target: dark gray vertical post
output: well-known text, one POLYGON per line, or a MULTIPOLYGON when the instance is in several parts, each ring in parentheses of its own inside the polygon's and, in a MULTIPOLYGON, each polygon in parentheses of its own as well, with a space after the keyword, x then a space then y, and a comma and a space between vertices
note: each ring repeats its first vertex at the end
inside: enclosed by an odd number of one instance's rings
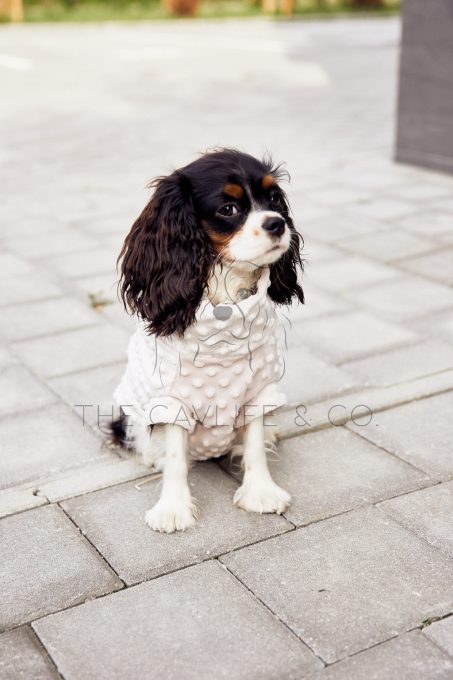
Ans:
POLYGON ((414 164, 453 173, 453 0, 403 0, 403 30, 399 94, 396 157, 398 161, 414 164))

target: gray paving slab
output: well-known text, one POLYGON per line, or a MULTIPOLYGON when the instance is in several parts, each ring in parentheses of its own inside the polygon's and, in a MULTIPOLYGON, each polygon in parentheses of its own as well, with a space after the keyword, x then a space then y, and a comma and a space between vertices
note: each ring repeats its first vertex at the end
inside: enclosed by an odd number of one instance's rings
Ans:
POLYGON ((441 313, 431 315, 426 318, 421 318, 410 323, 410 326, 413 330, 426 338, 434 338, 444 340, 453 345, 453 319, 450 308, 441 313))
POLYGON ((453 181, 450 185, 446 184, 433 184, 425 182, 414 182, 414 184, 408 186, 398 187, 391 193, 399 198, 414 200, 418 201, 423 207, 424 202, 436 199, 448 198, 453 191, 453 181))
POLYGON ((347 427, 358 432, 364 437, 432 475, 443 476, 453 475, 453 451, 451 443, 451 415, 453 407, 453 391, 448 393, 420 400, 375 414, 373 420, 368 426, 360 427, 348 423, 347 427))
POLYGON ((353 436, 343 426, 304 435, 280 442, 276 459, 269 464, 276 482, 291 493, 292 503, 285 515, 289 520, 299 526, 320 520, 342 512, 400 494, 430 483, 426 475, 357 436, 353 436))
POLYGON ((453 675, 453 659, 425 638, 421 632, 413 631, 383 643, 324 669, 310 676, 310 680, 428 680, 449 680, 453 675))
POLYGON ((48 384, 84 422, 96 428, 105 426, 114 417, 118 416, 119 410, 113 398, 113 393, 121 378, 126 364, 120 363, 62 376, 48 380, 48 384))
POLYGON ((125 678, 146 679, 151 677, 208 680, 213 678, 282 680, 299 678, 321 666, 319 660, 217 562, 210 561, 155 580, 42 620, 33 625, 66 680, 121 680, 125 678))
POLYGON ((307 321, 302 328, 298 327, 297 332, 300 341, 310 346, 318 353, 337 363, 348 361, 387 350, 399 346, 415 343, 417 336, 405 328, 377 319, 369 314, 357 312, 352 312, 338 316, 331 316, 307 321))
POLYGON ((384 220, 392 220, 412 214, 416 211, 411 201, 387 197, 378 196, 368 200, 363 201, 354 209, 360 214, 373 218, 384 220))
POLYGON ((385 262, 391 262, 400 259, 418 255, 427 252, 433 248, 433 244, 420 236, 414 235, 406 232, 401 229, 399 231, 394 228, 366 236, 361 236, 352 238, 348 238, 337 242, 337 246, 347 251, 361 254, 385 262))
POLYGON ((295 303, 286 310, 293 323, 328 314, 347 311, 351 311, 351 304, 344 299, 333 294, 322 291, 311 283, 303 283, 305 298, 305 304, 295 303))
POLYGON ((73 251, 87 250, 96 247, 98 244, 97 240, 73 228, 66 228, 61 224, 57 227, 59 228, 44 232, 41 230, 37 233, 29 235, 26 238, 14 236, 10 236, 5 240, 8 248, 14 253, 25 258, 33 260, 44 257, 60 255, 73 251))
POLYGON ((88 301, 84 302, 68 297, 63 297, 58 299, 24 304, 19 306, 7 306, 2 309, 2 335, 8 340, 20 340, 43 335, 48 335, 58 332, 99 323, 99 315, 89 306, 88 301))
POLYGON ((350 374, 364 386, 388 386, 416 379, 423 376, 436 374, 453 367, 453 345, 436 340, 426 342, 382 353, 376 356, 343 364, 342 368, 350 374))
POLYGON ((453 563, 437 550, 372 507, 353 511, 240 550, 220 558, 230 570, 318 655, 327 663, 331 663, 416 627, 430 616, 446 614, 450 609, 453 592, 453 563))
POLYGON ((54 403, 58 399, 44 384, 37 379, 25 368, 17 363, 12 363, 0 369, 0 416, 19 413, 19 412, 37 408, 54 403))
POLYGON ((284 518, 274 515, 260 515, 248 513, 233 507, 232 499, 238 484, 214 464, 204 463, 197 466, 190 474, 191 493, 197 500, 201 510, 201 515, 194 528, 184 532, 167 535, 152 531, 144 521, 145 512, 153 506, 157 500, 161 489, 161 480, 156 480, 138 491, 133 482, 117 486, 66 501, 62 505, 77 525, 127 583, 135 583, 206 559, 252 542, 290 530, 292 526, 284 518))
MULTIPOLYGON (((345 238, 359 237, 363 235, 372 234, 388 227, 387 223, 350 212, 344 209, 339 216, 337 211, 327 215, 316 216, 312 219, 308 218, 307 221, 302 222, 301 229, 303 233, 311 234, 315 238, 327 243, 333 244, 340 241, 345 238)), ((303 204, 301 210, 301 214, 304 215, 303 204)))
POLYGON ((4 630, 33 620, 50 613, 121 588, 122 583, 57 505, 49 505, 5 518, 0 521, 0 531, 2 550, 0 569, 2 587, 0 595, 0 629, 4 630))
POLYGON ((453 248, 443 248, 439 252, 411 258, 403 261, 400 265, 407 270, 434 280, 449 286, 453 286, 453 248))
POLYGON ((87 251, 65 254, 46 261, 46 266, 60 275, 66 278, 78 278, 100 273, 105 272, 114 276, 116 260, 118 252, 104 246, 87 251))
POLYGON ((49 337, 18 342, 13 345, 14 352, 35 372, 46 377, 51 377, 121 361, 125 359, 127 346, 130 335, 124 330, 110 324, 100 322, 96 326, 78 330, 63 332, 49 337))
POLYGON ((34 272, 33 277, 17 275, 10 276, 2 280, 2 285, 0 288, 0 306, 22 303, 51 298, 55 298, 64 294, 61 288, 43 276, 34 272))
POLYGON ((421 317, 424 322, 428 314, 445 309, 450 309, 453 303, 453 290, 447 287, 417 276, 408 275, 395 280, 368 287, 362 290, 358 289, 348 293, 348 300, 360 305, 368 312, 373 312, 383 318, 403 324, 412 319, 421 317))
POLYGON ((60 677, 48 655, 30 627, 23 627, 0 634, 0 677, 4 680, 58 680, 60 677))
POLYGON ((378 507, 391 517, 436 547, 449 557, 453 559, 453 481, 443 483, 390 500, 380 503, 378 507))
POLYGON ((5 279, 5 280, 14 275, 27 276, 32 272, 33 268, 26 260, 7 252, 2 252, 0 255, 0 279, 5 279))
POLYGON ((443 649, 453 658, 453 617, 450 616, 442 620, 435 622, 423 629, 423 634, 443 649))
POLYGON ((312 281, 320 288, 332 291, 337 295, 342 292, 352 289, 360 289, 364 286, 375 284, 394 279, 397 275, 395 269, 379 262, 374 262, 367 258, 356 255, 350 255, 344 254, 333 260, 319 263, 314 266, 307 269, 306 277, 308 282, 312 281))
POLYGON ((96 460, 115 460, 114 454, 101 447, 102 441, 87 427, 83 427, 81 421, 63 405, 55 404, 22 414, 6 417, 0 421, 0 440, 2 444, 2 451, 0 455, 0 489, 29 481, 48 478, 60 471, 71 469, 96 460))
POLYGON ((398 221, 399 226, 412 233, 420 234, 424 238, 433 236, 442 238, 447 235, 452 234, 453 230, 453 222, 451 213, 443 209, 437 205, 434 209, 429 211, 423 210, 417 212, 398 221))
MULTIPOLYGON (((285 364, 284 373, 279 384, 286 396, 289 403, 310 403, 357 387, 361 384, 353 375, 319 358, 304 346, 299 343, 283 353, 285 364)), ((303 333, 303 322, 298 326, 303 333)))

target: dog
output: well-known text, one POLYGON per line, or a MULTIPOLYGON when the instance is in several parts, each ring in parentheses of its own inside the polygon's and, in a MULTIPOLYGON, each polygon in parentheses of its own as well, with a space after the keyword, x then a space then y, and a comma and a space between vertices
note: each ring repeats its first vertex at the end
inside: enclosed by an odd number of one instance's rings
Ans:
POLYGON ((147 465, 164 472, 160 500, 146 513, 145 521, 154 530, 168 533, 194 526, 198 511, 187 482, 190 462, 223 456, 242 441, 244 477, 232 500, 237 507, 256 513, 283 513, 290 503, 290 495, 273 481, 267 465, 266 448, 273 435, 266 436, 266 416, 286 401, 278 385, 284 366, 276 335, 276 305, 288 305, 295 299, 305 302, 298 275, 302 270, 301 248, 303 243, 291 220, 287 197, 278 183, 287 173, 267 157, 261 161, 235 149, 220 149, 209 152, 169 175, 157 178, 150 186, 155 192, 127 235, 118 260, 120 268, 119 294, 127 311, 138 316, 138 326, 129 343, 127 369, 114 395, 123 415, 110 426, 116 442, 137 451, 147 465))

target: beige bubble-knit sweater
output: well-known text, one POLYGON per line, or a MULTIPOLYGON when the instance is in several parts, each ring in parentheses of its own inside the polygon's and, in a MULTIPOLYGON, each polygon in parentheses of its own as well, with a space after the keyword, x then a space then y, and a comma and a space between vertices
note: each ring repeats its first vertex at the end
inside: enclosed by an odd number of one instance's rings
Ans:
POLYGON ((213 306, 207 298, 203 298, 196 315, 196 322, 188 328, 182 338, 171 336, 162 338, 147 334, 141 320, 128 346, 128 363, 126 371, 115 393, 116 401, 133 420, 146 424, 175 423, 189 430, 189 451, 191 458, 200 460, 219 456, 228 451, 235 437, 235 430, 261 415, 265 415, 285 403, 285 398, 278 385, 283 373, 283 361, 278 344, 275 327, 277 319, 275 305, 267 294, 269 283, 269 269, 264 269, 257 283, 256 293, 236 303, 213 306))

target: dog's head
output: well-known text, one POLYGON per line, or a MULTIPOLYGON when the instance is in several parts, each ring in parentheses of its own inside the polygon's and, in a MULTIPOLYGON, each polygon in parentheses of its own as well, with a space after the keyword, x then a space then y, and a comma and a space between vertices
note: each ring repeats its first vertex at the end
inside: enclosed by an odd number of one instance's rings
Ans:
POLYGON ((303 293, 297 279, 297 267, 301 265, 300 250, 301 238, 294 228, 285 194, 279 185, 283 172, 268 160, 260 161, 249 155, 235 150, 222 150, 205 154, 191 164, 153 182, 154 194, 127 236, 120 254, 121 266, 120 294, 126 307, 146 320, 148 331, 158 335, 182 334, 193 322, 214 263, 245 269, 270 266, 269 296, 278 304, 289 304, 294 296, 303 302, 303 293))

